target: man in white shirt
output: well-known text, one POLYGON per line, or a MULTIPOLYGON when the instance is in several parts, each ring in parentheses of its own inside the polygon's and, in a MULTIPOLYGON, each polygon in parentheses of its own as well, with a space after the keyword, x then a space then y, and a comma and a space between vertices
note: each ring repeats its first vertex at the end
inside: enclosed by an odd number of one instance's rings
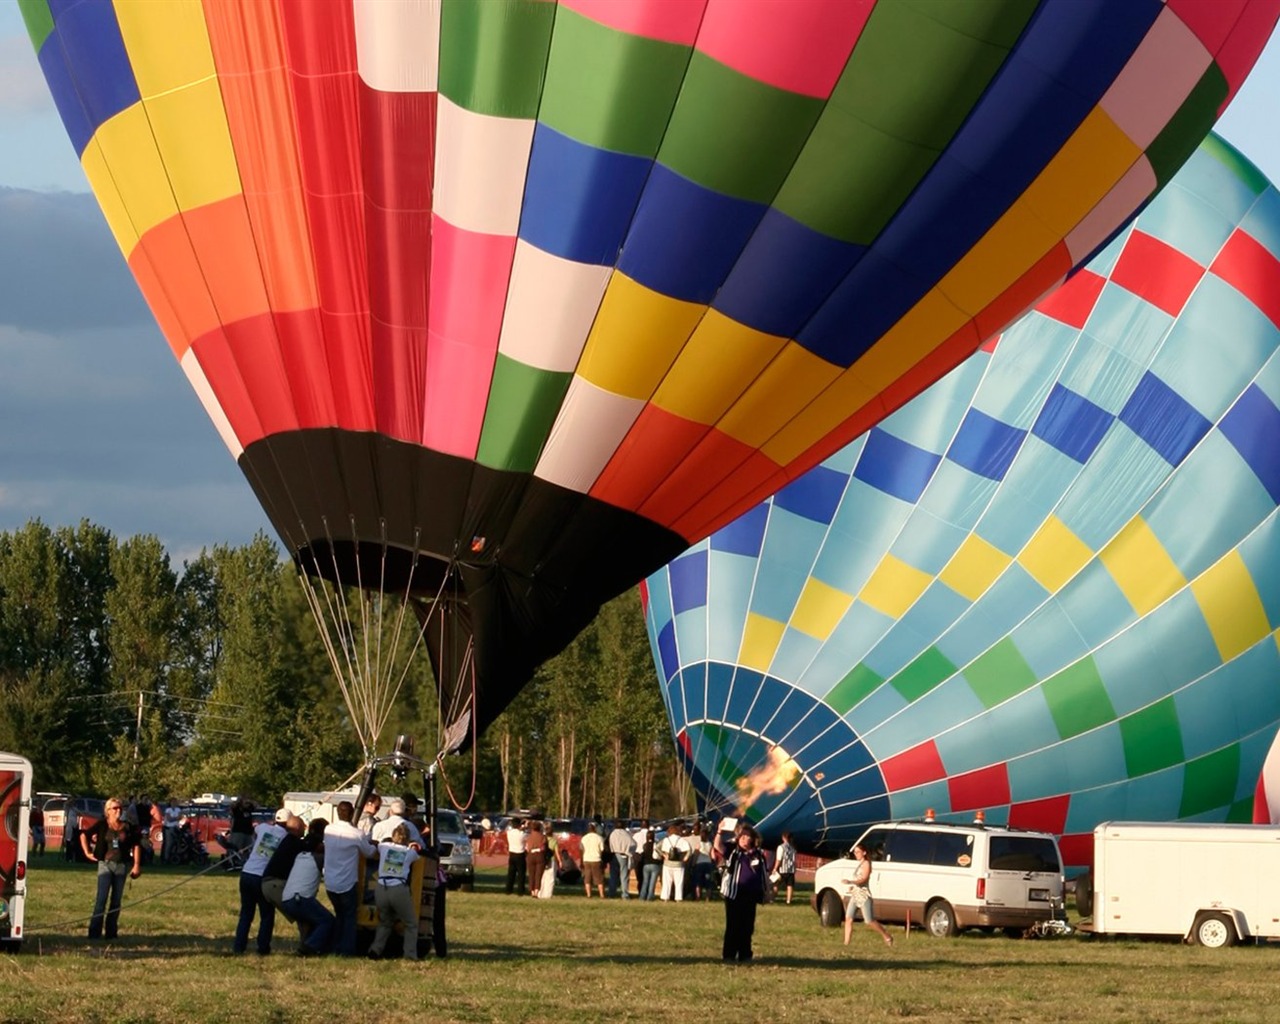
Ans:
POLYGON ((591 895, 591 888, 594 883, 600 899, 605 897, 602 868, 605 843, 603 838, 598 833, 594 824, 589 822, 586 833, 581 838, 582 869, 585 893, 589 899, 591 895))
POLYGON ((526 837, 524 822, 520 819, 512 818, 505 833, 508 852, 508 865, 506 885, 506 894, 510 895, 515 892, 523 896, 527 891, 526 837))
POLYGON ((324 834, 324 856, 323 873, 325 888, 335 913, 335 953, 340 956, 354 956, 356 952, 356 916, 359 904, 357 886, 360 857, 373 858, 377 853, 377 847, 352 821, 354 814, 354 805, 345 799, 337 805, 336 814, 338 820, 327 827, 324 834))
POLYGON ((389 815, 374 826, 370 837, 376 844, 389 839, 397 825, 404 824, 408 827, 410 838, 410 843, 422 847, 422 841, 420 833, 416 826, 405 815, 406 806, 402 798, 392 798, 388 803, 389 815))
POLYGON ((282 808, 275 813, 275 822, 258 824, 255 828, 253 841, 241 870, 239 886, 240 894, 240 914, 233 944, 234 953, 243 954, 247 949, 250 930, 256 913, 259 917, 259 928, 256 942, 258 955, 270 955, 276 907, 262 894, 262 878, 264 869, 286 833, 284 823, 291 813, 282 808))
POLYGON ((282 894, 282 911, 298 923, 301 941, 297 951, 299 956, 319 956, 327 952, 335 920, 334 915, 318 901, 317 895, 321 874, 316 855, 324 839, 325 819, 315 819, 310 825, 302 849, 295 858, 282 894))
POLYGON ((662 876, 662 887, 660 899, 664 901, 683 901, 685 865, 689 858, 691 848, 688 841, 684 836, 687 826, 673 825, 671 830, 662 842, 661 847, 664 858, 662 876))

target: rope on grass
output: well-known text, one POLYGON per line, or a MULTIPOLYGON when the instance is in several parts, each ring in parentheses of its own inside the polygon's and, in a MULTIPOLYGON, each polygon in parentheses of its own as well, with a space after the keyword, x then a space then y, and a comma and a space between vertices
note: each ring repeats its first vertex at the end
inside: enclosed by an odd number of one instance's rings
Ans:
MULTIPOLYGON (((224 869, 223 860, 209 862, 207 866, 167 888, 136 900, 125 901, 124 896, 131 891, 134 879, 129 878, 126 883, 125 892, 122 896, 120 911, 141 905, 169 894, 215 869, 224 869)), ((94 915, 91 913, 82 917, 46 925, 38 929, 26 929, 25 936, 48 937, 56 932, 60 932, 74 925, 82 925, 91 921, 94 915)), ((110 911, 104 911, 104 916, 110 911)))

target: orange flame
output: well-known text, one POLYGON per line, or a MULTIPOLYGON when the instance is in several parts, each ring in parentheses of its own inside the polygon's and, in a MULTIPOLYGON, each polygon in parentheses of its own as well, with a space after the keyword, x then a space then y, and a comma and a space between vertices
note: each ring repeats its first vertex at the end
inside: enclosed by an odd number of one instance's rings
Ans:
POLYGON ((782 794, 797 779, 801 771, 799 766, 780 746, 774 745, 768 749, 766 763, 737 780, 736 787, 738 791, 739 803, 736 814, 741 817, 761 796, 782 794))

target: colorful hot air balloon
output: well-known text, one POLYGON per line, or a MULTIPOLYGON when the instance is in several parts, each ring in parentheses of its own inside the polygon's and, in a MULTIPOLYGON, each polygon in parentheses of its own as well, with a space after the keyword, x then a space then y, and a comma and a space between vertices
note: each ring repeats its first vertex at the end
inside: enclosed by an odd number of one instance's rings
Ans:
POLYGON ((1090 832, 1102 819, 1250 820, 1255 782, 1280 717, 1280 195, 1236 150, 1212 136, 1127 232, 1000 338, 861 438, 646 581, 647 622, 679 749, 707 803, 724 810, 756 798, 746 812, 772 834, 788 827, 805 846, 834 851, 851 843, 869 821, 926 814, 985 818, 1063 834, 1067 861, 1083 864, 1091 854, 1090 832))
POLYGON ((171 347, 297 563, 308 577, 353 584, 450 611, 424 633, 452 720, 472 708, 480 728, 501 711, 539 662, 563 647, 603 602, 846 443, 960 361, 1102 245, 1183 163, 1247 73, 1277 20, 1277 1, 957 0, 948 4, 822 0, 572 0, 545 2, 21 0, 38 56, 91 185, 171 347))

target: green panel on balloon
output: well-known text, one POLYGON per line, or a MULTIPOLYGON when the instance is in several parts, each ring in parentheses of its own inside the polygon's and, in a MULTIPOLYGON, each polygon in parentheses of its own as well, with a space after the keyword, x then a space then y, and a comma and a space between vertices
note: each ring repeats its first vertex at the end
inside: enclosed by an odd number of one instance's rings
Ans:
POLYGON ((556 12, 555 5, 528 1, 476 4, 448 3, 442 7, 439 79, 439 93, 464 109, 496 117, 533 119, 538 112, 549 43, 556 12))
POLYGON ((533 470, 545 439, 554 421, 571 379, 571 374, 540 370, 499 354, 497 360, 476 461, 493 468, 529 472, 533 470))
POLYGON ((1094 659, 1091 655, 1073 664, 1045 681, 1041 688, 1061 737, 1067 739, 1103 725, 1115 719, 1115 711, 1098 671, 1094 659))
POLYGON ((877 689, 884 681, 882 677, 870 669, 865 664, 859 663, 826 695, 825 702, 838 714, 842 716, 877 689))
POLYGON ((1119 721, 1128 776, 1133 778, 1178 765, 1184 761, 1182 734, 1175 703, 1172 697, 1167 697, 1119 721))
POLYGON ((1191 761, 1185 765, 1182 797, 1179 813, 1180 818, 1193 817, 1232 804, 1235 799, 1239 781, 1240 763, 1240 748, 1238 742, 1227 747, 1191 761))
POLYGON ((1200 148, 1207 153, 1212 154, 1217 161, 1227 168, 1255 195, 1261 195, 1269 186, 1269 182, 1260 170, 1233 148, 1222 141, 1218 136, 1211 134, 1201 143, 1200 148))
POLYGON ((34 47, 38 51, 46 39, 53 31, 54 25, 52 16, 49 9, 47 0, 18 0, 18 5, 26 25, 27 30, 34 47))
POLYGON ((1229 86, 1217 65, 1212 63, 1182 106, 1148 148, 1147 155, 1153 167, 1160 189, 1168 182, 1196 148, 1199 140, 1212 128, 1222 104, 1229 94, 1229 86))
POLYGON ((745 76, 695 51, 689 63, 679 101, 662 142, 659 161, 681 175, 718 193, 766 204, 773 201, 822 109, 822 101, 776 88, 745 76))
POLYGON ((919 699, 957 671, 957 667, 940 651, 935 647, 930 647, 920 655, 896 676, 892 679, 892 686, 909 702, 919 699))
POLYGON ((1007 56, 1007 51, 1034 9, 1034 3, 984 3, 965 4, 877 4, 852 57, 774 205, 782 212, 819 232, 851 243, 870 244, 910 195, 963 122, 1007 56), (849 182, 856 182, 859 202, 850 202, 849 182))
POLYGON ((653 158, 657 152, 688 65, 690 48, 619 32, 561 7, 556 19, 539 121, 574 140, 609 151, 653 158))
POLYGON ((1017 649, 1012 639, 1006 637, 964 669, 964 677, 985 707, 991 708, 1034 686, 1037 681, 1035 674, 1017 649))
POLYGON ((1250 796, 1236 801, 1230 807, 1224 820, 1229 823, 1253 824, 1255 801, 1254 797, 1250 796))

